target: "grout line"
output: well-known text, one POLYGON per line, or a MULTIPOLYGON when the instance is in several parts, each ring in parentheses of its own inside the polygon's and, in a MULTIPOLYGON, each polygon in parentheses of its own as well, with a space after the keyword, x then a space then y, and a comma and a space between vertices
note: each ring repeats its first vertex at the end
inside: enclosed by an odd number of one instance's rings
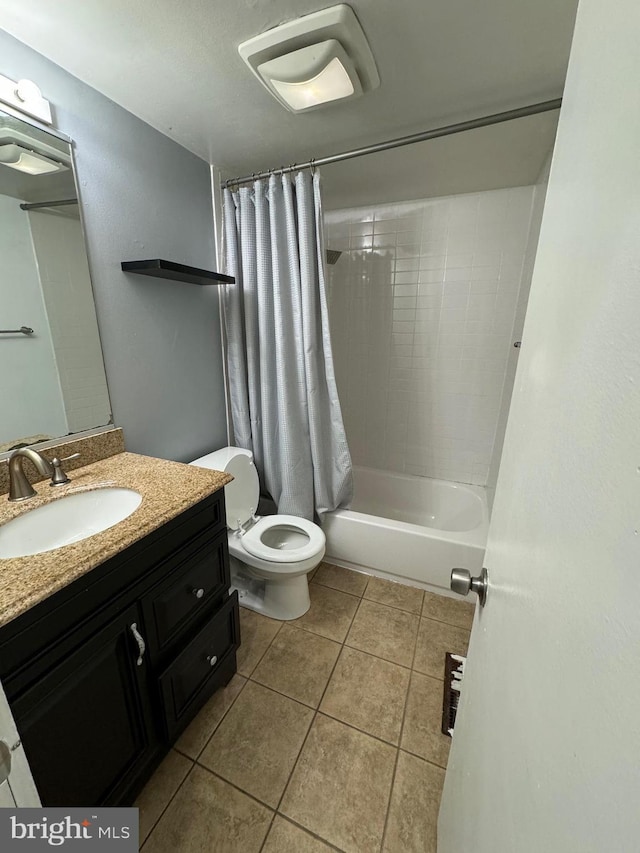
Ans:
MULTIPOLYGON (((344 590, 329 586, 325 584, 319 583, 314 580, 309 583, 309 587, 316 586, 321 587, 324 589, 329 589, 336 592, 349 596, 358 600, 361 600, 362 596, 357 594, 348 592, 344 590)), ((297 620, 290 620, 294 622, 297 620)))
POLYGON ((275 809, 276 813, 281 814, 280 810, 284 798, 291 782, 294 773, 298 765, 301 756, 307 742, 308 738, 317 716, 317 710, 315 710, 309 726, 302 743, 290 773, 287 779, 275 809))
POLYGON ((307 704, 280 691, 251 678, 248 680, 255 685, 263 689, 272 692, 297 704, 302 705, 300 706, 306 710, 316 711, 314 707, 307 704))
MULTIPOLYGON (((302 630, 303 630, 307 633, 311 633, 313 635, 337 644, 342 645, 344 644, 345 640, 339 640, 332 637, 327 637, 326 634, 322 634, 317 631, 310 628, 311 627, 306 627, 301 624, 294 626, 302 630)), ((356 610, 357 613, 357 607, 356 610)))
POLYGON ((400 751, 417 758, 425 762, 442 770, 446 770, 448 762, 444 765, 440 764, 433 760, 425 757, 424 756, 405 748, 400 747, 399 750, 400 751))
MULTIPOLYGON (((352 729, 368 736, 386 745, 396 749, 399 748, 399 743, 394 743, 383 738, 331 714, 327 711, 320 708, 320 706, 340 658, 341 652, 337 658, 321 697, 318 706, 311 706, 276 689, 253 679, 249 679, 255 684, 293 702, 300 704, 305 708, 314 712, 314 717, 311 724, 312 726, 317 714, 328 717, 352 729)), ((411 676, 411 670, 404 668, 411 676)), ((290 777, 286 780, 288 785, 290 777)), ((378 658, 380 661, 385 659, 378 658)), ((389 661, 383 661, 389 663, 389 661)))
MULTIPOLYGON (((342 724, 353 730, 370 737, 395 750, 396 754, 382 837, 379 848, 381 849, 385 841, 400 751, 413 756, 444 771, 447 767, 400 747, 405 725, 409 694, 413 672, 441 683, 444 680, 430 674, 419 672, 414 668, 419 629, 414 639, 412 658, 410 667, 388 660, 370 652, 360 649, 354 650, 410 671, 410 675, 404 705, 398 745, 392 743, 320 710, 320 706, 327 691, 344 648, 355 648, 347 644, 347 639, 358 612, 363 601, 373 601, 364 598, 365 589, 361 597, 320 583, 316 585, 349 595, 359 601, 342 641, 338 641, 312 631, 308 632, 340 645, 340 650, 327 680, 316 708, 263 684, 252 677, 286 622, 279 620, 271 620, 280 622, 279 627, 256 664, 248 676, 237 673, 245 682, 212 731, 206 743, 195 760, 184 753, 174 745, 172 749, 192 763, 189 770, 172 795, 143 842, 144 848, 147 844, 162 818, 180 790, 192 773, 196 765, 272 812, 271 822, 261 846, 260 852, 264 847, 274 824, 276 814, 331 848, 342 853, 339 848, 280 811, 282 803, 307 742, 310 733, 319 714, 342 724), (233 707, 249 681, 299 704, 303 707, 313 711, 312 719, 276 807, 270 806, 232 782, 226 779, 200 762, 201 757, 211 739, 233 707)), ((428 617, 402 610, 389 605, 374 601, 376 604, 415 616, 419 619, 425 618, 438 624, 443 624, 462 630, 467 630, 446 622, 428 617)), ((292 626, 304 630, 309 630, 291 621, 292 626)))
POLYGON ((388 607, 393 610, 404 613, 421 618, 421 608, 419 612, 413 611, 408 610, 389 603, 370 598, 363 596, 363 600, 382 606, 388 607))
POLYGON ((431 673, 427 673, 420 671, 422 670, 413 669, 412 672, 425 677, 430 678, 437 681, 441 684, 445 683, 444 682, 444 678, 440 678, 436 676, 431 673))
POLYGON ((319 835, 296 821, 290 817, 276 811, 276 816, 280 817, 283 820, 292 824, 323 844, 338 853, 346 853, 343 849, 336 846, 319 835))
MULTIPOLYGON (((345 639, 344 644, 346 646, 386 661, 406 669, 412 670, 412 664, 409 665, 400 663, 394 660, 390 660, 369 650, 365 650, 351 645, 348 642, 350 630, 345 639)), ((394 608, 389 608, 397 612, 401 612, 418 620, 414 642, 414 655, 415 653, 415 645, 419 631, 420 625, 420 617, 415 614, 411 614, 404 611, 400 611, 394 608)), ((371 602, 367 599, 362 598, 361 601, 361 605, 366 601, 370 603, 379 604, 376 602, 371 602)), ((360 608, 360 605, 354 617, 352 624, 360 608)), ((386 605, 377 605, 382 607, 386 607, 386 605)), ((412 663, 413 661, 413 654, 412 656, 412 663)))
POLYGON ((330 584, 315 580, 315 579, 309 583, 314 585, 319 586, 349 595, 361 599, 364 595, 365 590, 366 592, 366 586, 362 593, 356 593, 345 590, 338 587, 332 586, 330 584))
MULTIPOLYGON (((333 636, 328 636, 322 633, 314 627, 311 627, 306 624, 298 623, 296 620, 291 622, 287 623, 292 629, 309 633, 319 638, 337 645, 342 645, 344 641, 341 639, 337 639, 333 636)), ((354 617, 348 617, 348 613, 344 615, 351 620, 354 617)), ((350 620, 349 624, 349 628, 351 623, 350 620)), ((357 604, 356 609, 357 611, 357 604)))
POLYGON ((419 624, 414 641, 411 663, 411 673, 405 699, 396 756, 393 772, 391 785, 385 818, 384 825, 380 847, 380 851, 383 849, 388 827, 388 823, 391 809, 391 804, 393 797, 395 786, 397 770, 404 731, 409 695, 411 688, 411 681, 417 648, 419 631, 419 624))
POLYGON ((274 824, 277 813, 274 811, 272 814, 270 823, 261 845, 260 846, 258 853, 262 853, 274 824))
POLYGON ((275 811, 280 814, 280 807, 291 782, 294 773, 297 767, 311 731, 318 715, 318 709, 323 699, 333 675, 345 644, 346 637, 347 637, 359 608, 359 604, 350 621, 349 626, 345 634, 345 638, 340 644, 341 648, 332 668, 319 701, 318 706, 314 711, 314 715, 312 719, 289 776, 284 787, 284 789, 275 811))
MULTIPOLYGON (((149 831, 140 849, 141 851, 147 844, 150 840, 156 828, 167 810, 191 774, 196 763, 192 759, 188 759, 191 761, 191 766, 163 809, 159 816, 149 831)), ((157 768, 150 780, 146 783, 148 784, 154 777, 157 772, 157 768)))
POLYGON ((242 794, 248 797, 263 808, 269 809, 275 816, 275 811, 274 807, 267 804, 258 798, 253 794, 241 788, 236 784, 200 762, 194 762, 195 765, 223 782, 242 794))
MULTIPOLYGON (((382 851, 385 843, 389 817, 391 808, 391 804, 394 792, 397 768, 399 759, 400 749, 397 747, 395 758, 388 798, 383 827, 383 829, 378 850, 382 851)), ((402 735, 402 725, 401 728, 400 740, 402 735)), ((405 707, 406 705, 406 699, 405 701, 405 707)))
POLYGON ((263 688, 271 691, 293 702, 295 702, 301 705, 305 708, 314 712, 317 710, 317 707, 306 702, 301 699, 294 697, 279 690, 252 677, 249 679, 249 681, 263 688))
POLYGON ((431 674, 425 673, 415 669, 411 671, 413 676, 414 674, 423 678, 436 682, 441 688, 445 678, 439 678, 431 674))
MULTIPOLYGON (((285 620, 276 620, 269 617, 263 617, 271 620, 269 621, 280 622, 278 629, 270 641, 262 654, 253 668, 252 668, 250 673, 246 675, 237 671, 242 677, 249 679, 271 647, 274 641, 280 632, 281 628, 285 624, 285 620)), ((240 625, 241 645, 242 643, 242 628, 240 625)), ((261 616, 264 614, 256 614, 261 616)), ((250 612, 256 612, 255 610, 250 612)))
POLYGON ((369 650, 363 649, 344 642, 345 647, 363 654, 366 654, 377 659, 400 667, 411 672, 411 666, 406 664, 402 664, 394 660, 387 658, 385 658, 378 654, 369 650))
POLYGON ((417 620, 422 618, 419 611, 411 610, 407 610, 403 607, 398 607, 394 604, 389 604, 385 601, 379 601, 375 598, 367 598, 365 594, 362 598, 363 601, 366 601, 370 604, 375 604, 379 607, 387 607, 391 610, 395 610, 396 613, 405 613, 409 616, 415 616, 417 620))
POLYGON ((336 717, 326 711, 318 709, 318 714, 324 716, 341 724, 361 734, 363 734, 377 741, 382 744, 395 750, 399 750, 399 741, 397 744, 383 739, 379 736, 358 727, 353 724, 336 717))
MULTIPOLYGON (((238 676, 244 679, 244 683, 224 713, 211 732, 205 744, 198 753, 195 759, 190 756, 175 745, 172 747, 191 761, 197 762, 202 754, 208 746, 211 739, 220 726, 239 697, 245 688, 249 680, 246 676, 238 676)), ((233 677, 240 674, 235 673, 233 677)), ((202 708, 199 713, 203 710, 202 708)))
POLYGON ((297 620, 291 622, 292 625, 315 635, 332 641, 341 645, 344 645, 345 643, 363 599, 352 595, 349 593, 344 593, 339 590, 334 590, 328 587, 324 587, 318 584, 322 588, 332 590, 355 599, 358 603, 353 615, 350 619, 348 626, 343 639, 338 640, 333 637, 328 637, 324 634, 320 634, 317 630, 313 630, 297 620))
POLYGON ((453 628, 467 632, 469 635, 471 632, 471 628, 460 626, 442 619, 437 619, 436 617, 428 616, 421 615, 420 618, 440 624, 453 628))
MULTIPOLYGON (((405 607, 400 607, 396 604, 391 604, 387 601, 381 601, 376 598, 367 598, 367 591, 366 588, 362 597, 367 601, 371 601, 374 604, 381 604, 385 607, 389 607, 393 610, 398 610, 402 613, 409 613, 413 616, 421 617, 423 604, 421 602, 419 610, 409 610, 405 607)), ((405 589, 414 589, 420 592, 425 592, 418 587, 399 583, 396 585, 405 587, 405 589)), ((386 578, 377 578, 377 580, 386 580, 386 578)), ((397 583, 394 581, 388 581, 388 583, 397 583)), ((367 589, 369 588, 369 584, 367 584, 367 589)))
POLYGON ((323 565, 329 567, 335 568, 341 570, 351 572, 354 574, 370 578, 374 576, 364 568, 357 569, 353 568, 349 568, 333 563, 329 560, 323 559, 319 565, 318 568, 323 565))

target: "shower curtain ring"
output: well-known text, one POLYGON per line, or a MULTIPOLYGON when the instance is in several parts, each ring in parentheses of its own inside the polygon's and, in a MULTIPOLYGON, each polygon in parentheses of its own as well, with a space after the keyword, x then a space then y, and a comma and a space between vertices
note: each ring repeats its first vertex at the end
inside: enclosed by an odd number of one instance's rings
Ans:
POLYGON ((315 173, 315 168, 316 170, 315 163, 315 158, 311 157, 309 162, 310 164, 310 171, 312 175, 312 177, 315 173))

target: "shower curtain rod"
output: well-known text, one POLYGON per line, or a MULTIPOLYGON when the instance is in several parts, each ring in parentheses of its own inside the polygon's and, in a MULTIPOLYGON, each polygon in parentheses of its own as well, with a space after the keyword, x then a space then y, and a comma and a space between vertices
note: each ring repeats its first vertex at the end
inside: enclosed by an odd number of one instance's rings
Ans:
POLYGON ((79 203, 75 197, 71 199, 67 199, 28 203, 21 203, 20 208, 26 211, 36 209, 60 206, 73 205, 79 203))
POLYGON ((316 159, 300 164, 295 164, 223 181, 221 185, 224 188, 249 183, 255 180, 275 175, 285 174, 305 168, 318 167, 374 153, 463 132, 545 112, 559 109, 562 102, 561 98, 542 102, 425 131, 352 150, 316 159))

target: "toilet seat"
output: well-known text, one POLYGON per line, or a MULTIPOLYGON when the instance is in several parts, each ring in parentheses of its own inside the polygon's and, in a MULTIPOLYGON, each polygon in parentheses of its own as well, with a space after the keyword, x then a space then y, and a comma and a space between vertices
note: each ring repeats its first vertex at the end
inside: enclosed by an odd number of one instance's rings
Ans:
POLYGON ((230 556, 234 559, 239 560, 248 570, 250 574, 254 573, 261 578, 270 580, 276 583, 281 583, 283 579, 304 575, 317 566, 324 556, 324 547, 307 560, 292 562, 276 562, 272 560, 264 560, 249 553, 243 545, 243 537, 230 532, 228 539, 230 556))
POLYGON ((285 563, 300 562, 316 556, 319 552, 324 551, 326 541, 324 533, 321 528, 312 522, 296 516, 283 515, 261 517, 242 537, 242 544, 245 550, 250 554, 261 559, 275 563, 285 563), (294 543, 293 547, 274 547, 268 543, 270 533, 275 541, 278 537, 279 527, 286 542, 287 535, 296 534, 307 537, 307 541, 297 547, 294 543))
POLYGON ((324 557, 326 544, 325 534, 320 527, 300 517, 288 515, 276 515, 257 518, 256 514, 259 498, 259 482, 251 451, 241 448, 229 446, 200 457, 191 463, 196 466, 230 473, 234 479, 224 486, 231 584, 238 592, 241 605, 271 618, 281 620, 294 620, 304 615, 310 607, 308 573, 318 565, 324 557))

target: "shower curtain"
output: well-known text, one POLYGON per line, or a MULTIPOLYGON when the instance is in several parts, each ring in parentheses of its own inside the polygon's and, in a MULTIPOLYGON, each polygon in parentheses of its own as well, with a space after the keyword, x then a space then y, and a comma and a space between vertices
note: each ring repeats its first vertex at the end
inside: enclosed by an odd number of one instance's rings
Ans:
POLYGON ((233 192, 225 188, 224 217, 227 272, 236 277, 235 285, 226 285, 223 298, 231 411, 236 446, 252 450, 263 488, 273 497, 279 512, 311 519, 349 503, 352 496, 351 463, 334 376, 325 291, 325 255, 319 173, 296 172, 294 186, 288 174, 256 181, 233 192))

